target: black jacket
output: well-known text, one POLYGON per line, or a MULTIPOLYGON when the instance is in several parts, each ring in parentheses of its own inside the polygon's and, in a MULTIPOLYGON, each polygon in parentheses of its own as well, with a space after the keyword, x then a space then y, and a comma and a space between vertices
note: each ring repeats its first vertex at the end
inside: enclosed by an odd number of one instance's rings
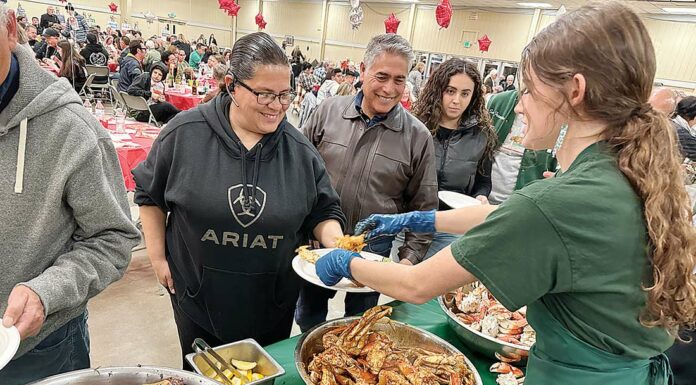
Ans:
POLYGON ((471 117, 455 130, 449 130, 441 127, 433 137, 435 149, 438 184, 438 191, 453 191, 473 197, 480 195, 489 196, 491 189, 491 177, 492 159, 484 157, 487 143, 487 138, 478 124, 477 118, 471 117))
POLYGON ((43 14, 40 18, 40 24, 39 24, 42 30, 46 28, 51 27, 51 24, 60 24, 60 22, 56 14, 51 15, 47 14, 43 14))
POLYGON ((135 78, 128 88, 127 93, 133 96, 140 96, 148 100, 151 96, 151 72, 145 72, 135 78))
POLYGON ((127 91, 128 94, 134 96, 140 96, 148 100, 151 96, 151 73, 155 68, 159 68, 166 78, 167 72, 165 66, 160 62, 158 63, 154 63, 152 67, 149 72, 145 72, 133 79, 133 81, 129 87, 127 91))
POLYGON ((88 44, 80 51, 80 55, 85 59, 87 65, 106 66, 108 63, 109 54, 103 45, 98 43, 96 44, 88 44))
POLYGON ((331 218, 345 224, 337 193, 331 186, 328 173, 318 152, 301 133, 286 121, 282 121, 275 132, 264 136, 259 144, 247 152, 231 128, 228 115, 231 101, 225 92, 211 101, 181 113, 171 120, 155 141, 147 159, 133 171, 136 183, 135 202, 139 205, 155 205, 169 214, 166 230, 165 252, 173 278, 178 306, 196 323, 223 341, 232 341, 251 337, 257 339, 278 327, 279 320, 293 312, 301 283, 290 265, 297 246, 305 242, 315 226, 331 218))
POLYGON ((36 58, 40 60, 46 58, 50 59, 53 56, 58 56, 57 48, 52 47, 48 45, 46 41, 41 42, 36 44, 34 48, 36 54, 36 58))

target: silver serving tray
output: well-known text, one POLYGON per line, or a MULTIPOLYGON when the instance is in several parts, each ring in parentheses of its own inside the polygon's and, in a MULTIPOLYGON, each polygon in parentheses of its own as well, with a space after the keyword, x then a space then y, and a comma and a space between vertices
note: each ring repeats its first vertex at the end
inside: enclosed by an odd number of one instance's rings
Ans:
MULTIPOLYGON (((452 345, 434 334, 398 321, 392 321, 388 323, 376 323, 371 329, 383 332, 391 338, 398 347, 417 347, 437 353, 456 354, 463 354, 452 345)), ((313 328, 303 335, 297 343, 294 356, 297 369, 304 382, 308 385, 313 385, 306 368, 314 356, 324 350, 322 340, 324 334, 335 327, 346 325, 361 317, 347 317, 339 319, 328 321, 313 328)), ((469 359, 465 355, 466 364, 473 373, 476 385, 483 385, 482 381, 478 372, 469 359)))
MULTIPOLYGON (((446 303, 452 302, 450 297, 453 294, 449 293, 438 298, 438 302, 447 317, 449 325, 455 332, 461 341, 468 347, 496 361, 500 360, 496 355, 496 353, 515 365, 516 366, 525 366, 529 355, 529 348, 523 345, 513 344, 496 339, 481 332, 477 331, 459 319, 446 303)), ((467 293, 466 288, 463 292, 467 293)))
POLYGON ((177 377, 183 379, 186 385, 219 385, 218 383, 197 374, 181 370, 159 367, 141 366, 143 367, 111 367, 92 369, 87 369, 65 373, 31 383, 31 385, 142 385, 148 383, 154 383, 168 377, 177 377))
MULTIPOLYGON (((246 339, 212 348, 214 351, 229 363, 230 359, 257 362, 257 366, 254 371, 264 375, 263 379, 248 382, 246 385, 259 385, 263 384, 272 385, 276 378, 285 374, 285 370, 253 339, 246 339)), ((187 354, 185 358, 198 374, 203 375, 210 367, 198 353, 187 354)), ((218 382, 213 381, 214 384, 218 385, 218 382)))

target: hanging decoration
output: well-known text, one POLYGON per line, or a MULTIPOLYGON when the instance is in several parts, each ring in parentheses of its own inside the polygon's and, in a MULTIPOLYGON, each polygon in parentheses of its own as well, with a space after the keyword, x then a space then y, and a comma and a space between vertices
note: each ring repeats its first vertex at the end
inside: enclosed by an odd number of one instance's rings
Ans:
POLYGON ((155 21, 156 17, 152 12, 148 11, 148 12, 144 14, 145 19, 148 24, 152 24, 155 21))
POLYGON ((351 9, 351 10, 349 14, 349 19, 353 30, 357 30, 362 23, 364 18, 364 14, 363 10, 361 6, 357 6, 357 7, 351 9))
POLYGON ((17 17, 26 17, 26 12, 22 6, 21 7, 21 3, 18 3, 17 11, 16 13, 17 17))
POLYGON ((463 42, 464 49, 465 48, 471 48, 472 45, 471 41, 467 40, 463 42))
POLYGON ((169 17, 167 18, 174 19, 175 19, 177 15, 175 14, 177 13, 171 12, 167 15, 169 17))
POLYGON ((435 14, 437 23, 440 27, 445 29, 449 27, 453 12, 451 4, 449 0, 440 0, 436 8, 435 14))
POLYGON ((258 27, 263 30, 266 27, 267 23, 264 19, 264 18, 261 12, 259 12, 255 17, 255 22, 258 27))
POLYGON ((482 52, 487 52, 492 42, 488 37, 489 36, 485 35, 478 39, 479 50, 482 52))
POLYGON ((118 5, 113 2, 112 2, 108 5, 110 12, 115 13, 116 13, 118 9, 118 5))
POLYGON ((68 0, 59 0, 60 3, 67 3, 68 0))
POLYGON ((360 5, 360 0, 350 0, 351 8, 358 8, 360 5))
POLYGON ((218 0, 219 5, 219 9, 225 10, 224 11, 228 14, 226 15, 231 16, 236 17, 241 7, 233 0, 218 0))
POLYGON ((386 33, 397 33, 398 28, 400 23, 400 20, 396 17, 394 13, 392 13, 388 18, 384 20, 384 22, 386 33))

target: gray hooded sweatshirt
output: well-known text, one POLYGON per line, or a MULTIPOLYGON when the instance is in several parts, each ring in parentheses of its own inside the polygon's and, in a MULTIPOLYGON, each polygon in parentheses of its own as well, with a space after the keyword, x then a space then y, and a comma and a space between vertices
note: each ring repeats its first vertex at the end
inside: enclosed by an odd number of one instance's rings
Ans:
POLYGON ((129 262, 131 250, 139 241, 139 233, 131 222, 124 184, 116 152, 108 134, 83 106, 80 99, 66 79, 59 79, 40 68, 29 50, 19 46, 15 51, 20 67, 19 89, 12 100, 0 114, 0 240, 0 317, 5 313, 9 293, 18 284, 26 285, 38 294, 45 308, 46 320, 38 335, 22 340, 16 359, 67 322, 84 312, 87 301, 122 276, 129 262))

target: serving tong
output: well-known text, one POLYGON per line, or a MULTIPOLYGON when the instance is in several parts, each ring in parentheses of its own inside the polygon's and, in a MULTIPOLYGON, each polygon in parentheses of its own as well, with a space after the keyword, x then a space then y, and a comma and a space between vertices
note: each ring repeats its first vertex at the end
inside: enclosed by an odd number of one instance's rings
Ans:
POLYGON ((223 370, 228 370, 241 380, 241 384, 246 384, 249 380, 240 373, 237 369, 230 365, 201 338, 196 338, 193 343, 192 347, 196 353, 200 355, 204 360, 226 384, 233 385, 232 381, 224 374, 223 370), (222 371, 215 362, 208 357, 208 353, 216 361, 222 365, 222 371))

